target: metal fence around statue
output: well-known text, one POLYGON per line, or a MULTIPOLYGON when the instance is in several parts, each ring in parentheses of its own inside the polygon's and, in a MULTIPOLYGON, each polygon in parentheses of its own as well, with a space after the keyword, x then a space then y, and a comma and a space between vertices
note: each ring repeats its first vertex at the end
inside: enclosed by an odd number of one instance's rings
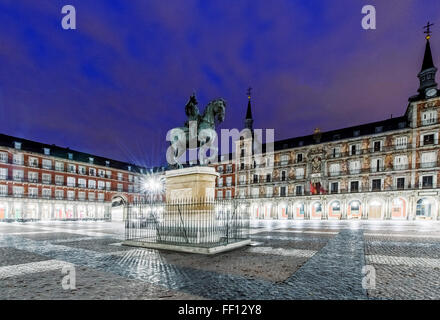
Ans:
POLYGON ((166 202, 160 202, 150 203, 146 201, 142 201, 126 206, 127 217, 125 223, 125 240, 144 242, 151 242, 177 245, 209 247, 238 242, 249 238, 249 218, 250 202, 236 199, 227 200, 201 199, 188 199, 166 202))

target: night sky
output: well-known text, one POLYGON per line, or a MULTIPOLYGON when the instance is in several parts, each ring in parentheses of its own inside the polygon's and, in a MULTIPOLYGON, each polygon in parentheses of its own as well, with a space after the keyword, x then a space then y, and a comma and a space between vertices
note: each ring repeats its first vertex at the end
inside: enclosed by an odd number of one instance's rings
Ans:
POLYGON ((312 0, 295 1, 281 0, 199 0, 91 0, 0 0, 0 132, 7 134, 148 166, 165 163, 166 133, 170 128, 182 125, 185 119, 184 107, 191 93, 195 90, 201 110, 211 99, 222 97, 227 101, 226 120, 219 128, 242 128, 247 105, 246 88, 253 87, 253 115, 255 128, 275 128, 276 140, 313 133, 315 127, 328 130, 399 116, 405 112, 408 97, 416 93, 425 42, 422 28, 428 20, 435 23, 431 42, 435 64, 440 67, 440 1, 436 0, 331 0, 324 1, 312 0), (366 31, 361 28, 361 7, 367 4, 375 5, 377 12, 377 29, 366 31), (61 7, 67 4, 75 5, 77 13, 77 30, 61 29, 61 7))

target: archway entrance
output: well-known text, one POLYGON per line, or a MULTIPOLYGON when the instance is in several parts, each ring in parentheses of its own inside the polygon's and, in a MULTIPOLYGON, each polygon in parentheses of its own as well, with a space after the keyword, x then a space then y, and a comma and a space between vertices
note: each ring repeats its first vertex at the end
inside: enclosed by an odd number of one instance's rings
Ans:
POLYGON ((360 201, 358 200, 353 200, 349 202, 347 210, 347 219, 361 219, 362 215, 362 206, 360 201))
POLYGON ((340 201, 336 200, 334 200, 329 204, 328 211, 328 215, 329 219, 340 219, 342 211, 341 210, 341 205, 340 201))
POLYGON ((427 198, 422 198, 417 201, 416 212, 416 218, 419 219, 431 219, 434 217, 435 207, 435 203, 433 199, 427 198))
POLYGON ((392 200, 391 207, 391 218, 394 219, 406 219, 407 215, 407 207, 406 200, 403 198, 399 197, 392 200))
POLYGON ((305 211, 305 207, 304 203, 300 202, 301 203, 296 203, 294 206, 294 215, 295 213, 294 219, 304 219, 305 211))
POLYGON ((127 218, 125 217, 124 216, 124 207, 127 203, 126 199, 124 197, 120 196, 116 196, 112 198, 111 216, 111 220, 114 221, 125 221, 123 220, 127 218))
POLYGON ((382 202, 381 202, 377 200, 373 200, 369 203, 368 214, 368 219, 381 219, 382 217, 382 206, 383 208, 382 202))
POLYGON ((320 202, 316 202, 312 204, 311 211, 311 219, 321 219, 322 213, 322 204, 320 202))

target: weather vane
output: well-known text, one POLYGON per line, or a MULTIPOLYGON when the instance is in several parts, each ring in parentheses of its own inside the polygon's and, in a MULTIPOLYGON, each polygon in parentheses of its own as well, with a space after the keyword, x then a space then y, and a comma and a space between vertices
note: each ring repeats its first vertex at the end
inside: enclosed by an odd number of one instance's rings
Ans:
POLYGON ((431 36, 432 33, 430 27, 431 27, 435 24, 429 22, 429 20, 427 24, 427 25, 423 27, 423 28, 427 30, 423 32, 426 34, 427 34, 426 39, 429 40, 431 36))
POLYGON ((249 87, 247 90, 248 99, 251 99, 251 95, 252 87, 249 87))

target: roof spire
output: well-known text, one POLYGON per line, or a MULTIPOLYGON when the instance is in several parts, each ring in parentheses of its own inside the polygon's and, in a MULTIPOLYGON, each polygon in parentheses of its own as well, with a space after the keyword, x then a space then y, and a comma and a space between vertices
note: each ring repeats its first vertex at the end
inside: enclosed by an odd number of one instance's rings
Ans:
POLYGON ((246 115, 245 122, 245 128, 250 129, 252 132, 253 128, 253 121, 251 107, 251 94, 252 88, 250 87, 247 89, 248 103, 246 115))
POLYGON ((431 27, 435 24, 428 22, 426 26, 422 27, 426 30, 423 32, 427 35, 425 36, 426 42, 425 51, 422 65, 421 70, 418 76, 420 82, 419 93, 425 94, 426 90, 432 88, 434 88, 438 85, 435 81, 435 77, 437 69, 434 65, 432 55, 430 44, 430 40, 432 32, 431 31, 431 27))

